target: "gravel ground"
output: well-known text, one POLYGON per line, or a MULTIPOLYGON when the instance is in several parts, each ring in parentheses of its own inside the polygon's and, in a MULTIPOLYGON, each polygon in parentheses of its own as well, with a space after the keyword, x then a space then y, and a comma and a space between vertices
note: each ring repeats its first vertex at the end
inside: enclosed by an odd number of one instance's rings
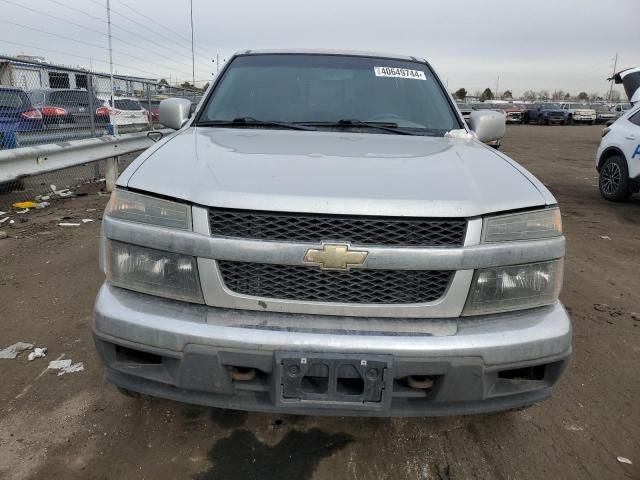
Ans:
POLYGON ((563 299, 574 322, 574 356, 552 399, 524 411, 448 418, 378 419, 281 416, 208 409, 156 399, 136 400, 122 396, 107 383, 92 343, 90 321, 93 299, 103 277, 97 268, 97 248, 101 212, 107 199, 88 186, 89 195, 56 202, 51 208, 25 214, 27 221, 1 227, 10 237, 0 240, 0 348, 21 340, 50 348, 47 358, 28 362, 25 354, 14 360, 0 360, 0 478, 95 479, 173 478, 218 479, 437 479, 640 478, 640 375, 640 304, 638 295, 640 254, 640 197, 622 205, 606 202, 599 197, 593 158, 599 139, 600 127, 510 126, 502 149, 538 176, 555 193, 562 209, 568 245, 563 299), (45 370, 48 361, 61 357, 83 362, 85 371, 58 376, 45 370), (84 218, 95 220, 77 227, 58 227, 62 219, 70 222, 84 218), (632 466, 618 462, 618 455, 632 460, 632 466))

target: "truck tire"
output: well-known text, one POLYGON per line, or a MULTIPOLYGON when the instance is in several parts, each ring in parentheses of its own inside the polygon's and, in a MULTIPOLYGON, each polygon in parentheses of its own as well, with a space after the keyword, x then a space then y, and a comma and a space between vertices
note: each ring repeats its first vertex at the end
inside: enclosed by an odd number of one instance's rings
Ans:
POLYGON ((629 177, 627 163, 621 156, 616 155, 607 159, 601 167, 599 174, 599 189, 602 197, 608 200, 616 202, 622 202, 628 200, 632 193, 631 183, 629 177))
POLYGON ((567 119, 566 120, 566 125, 573 125, 573 119, 572 115, 568 115, 567 119))

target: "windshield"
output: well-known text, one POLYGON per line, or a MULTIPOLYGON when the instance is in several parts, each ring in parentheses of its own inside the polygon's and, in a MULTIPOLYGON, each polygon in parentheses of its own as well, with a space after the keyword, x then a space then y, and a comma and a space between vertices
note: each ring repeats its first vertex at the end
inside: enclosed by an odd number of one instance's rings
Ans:
POLYGON ((584 104, 570 104, 570 108, 573 109, 588 109, 589 107, 588 105, 584 104))
MULTIPOLYGON (((415 62, 377 58, 337 55, 266 54, 236 57, 209 98, 195 125, 211 122, 230 122, 236 119, 248 119, 263 122, 274 122, 302 124, 333 124, 345 120, 386 123, 421 134, 443 136, 448 130, 462 128, 441 87, 427 65, 415 62)), ((368 133, 382 133, 378 131, 362 129, 368 133)))
POLYGON ((555 103, 545 103, 547 104, 542 104, 542 109, 547 110, 557 110, 561 109, 560 105, 555 103))
MULTIPOLYGON (((79 91, 65 91, 51 92, 49 97, 49 101, 53 104, 76 105, 89 106, 89 95, 87 91, 79 91)), ((100 104, 99 100, 94 98, 94 104, 100 104)))

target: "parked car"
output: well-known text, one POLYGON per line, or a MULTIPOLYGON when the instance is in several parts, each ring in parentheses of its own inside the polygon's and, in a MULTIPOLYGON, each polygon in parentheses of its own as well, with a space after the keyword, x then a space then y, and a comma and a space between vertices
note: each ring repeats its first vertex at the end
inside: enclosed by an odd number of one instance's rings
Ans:
POLYGON ((522 118, 523 108, 519 105, 507 103, 494 104, 495 109, 502 112, 505 116, 506 123, 522 123, 522 118))
POLYGON ((145 101, 144 106, 148 108, 150 122, 154 124, 159 124, 159 107, 162 100, 158 99, 152 99, 149 106, 145 101))
POLYGON ((160 103, 160 123, 181 133, 167 136, 139 156, 120 177, 103 218, 102 259, 107 278, 96 299, 92 332, 109 380, 127 394, 141 393, 224 408, 307 414, 381 416, 412 415, 454 415, 502 410, 534 404, 550 396, 571 352, 571 328, 568 314, 559 302, 565 245, 557 201, 543 184, 512 159, 480 143, 500 138, 505 132, 504 116, 492 111, 473 111, 467 126, 443 84, 426 61, 414 57, 356 53, 247 51, 232 56, 195 116, 190 117, 190 100, 173 98, 160 103))
POLYGON ((574 123, 588 123, 592 125, 596 123, 597 116, 596 111, 585 104, 579 103, 563 103, 561 106, 565 113, 565 124, 570 125, 574 123))
POLYGON ((149 125, 149 116, 147 111, 142 105, 138 99, 130 97, 113 96, 113 104, 110 97, 102 97, 103 105, 109 109, 111 124, 120 126, 131 125, 149 125))
POLYGON ((465 122, 468 122, 471 114, 473 110, 473 108, 471 104, 460 102, 456 102, 457 106, 460 111, 465 122))
POLYGON ((631 104, 629 103, 619 103, 611 107, 611 111, 615 113, 617 118, 621 117, 626 112, 631 108, 631 104))
POLYGON ((109 122, 109 111, 95 95, 90 94, 87 90, 77 89, 32 89, 27 92, 33 106, 41 112, 46 129, 52 130, 72 128, 90 128, 93 116, 93 127, 104 128, 109 122))
POLYGON ((596 154, 596 168, 599 174, 599 189, 601 194, 605 199, 615 201, 626 201, 635 192, 640 191, 640 105, 629 110, 618 119, 610 126, 603 129, 603 136, 596 154))
POLYGON ((522 122, 527 124, 531 122, 535 122, 542 125, 543 124, 547 125, 556 123, 562 125, 565 121, 565 112, 558 103, 538 103, 534 104, 527 104, 523 113, 523 118, 522 122))
POLYGON ((44 128, 41 112, 33 107, 25 91, 19 88, 0 86, 0 149, 7 149, 14 148, 18 145, 16 137, 16 133, 25 132, 42 131, 44 128))
POLYGON ((612 111, 611 108, 606 105, 602 104, 592 105, 589 107, 596 112, 596 123, 602 123, 606 124, 607 122, 615 120, 618 116, 616 112, 612 111))

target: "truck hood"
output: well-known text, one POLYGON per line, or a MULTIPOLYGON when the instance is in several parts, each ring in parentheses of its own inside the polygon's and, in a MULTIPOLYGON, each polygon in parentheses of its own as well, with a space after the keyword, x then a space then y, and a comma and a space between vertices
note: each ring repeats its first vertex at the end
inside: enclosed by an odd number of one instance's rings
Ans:
POLYGON ((146 151, 117 180, 120 186, 184 200, 205 206, 276 211, 397 216, 466 217, 555 203, 554 198, 535 177, 504 155, 472 139, 336 132, 192 127, 183 130, 146 151))

